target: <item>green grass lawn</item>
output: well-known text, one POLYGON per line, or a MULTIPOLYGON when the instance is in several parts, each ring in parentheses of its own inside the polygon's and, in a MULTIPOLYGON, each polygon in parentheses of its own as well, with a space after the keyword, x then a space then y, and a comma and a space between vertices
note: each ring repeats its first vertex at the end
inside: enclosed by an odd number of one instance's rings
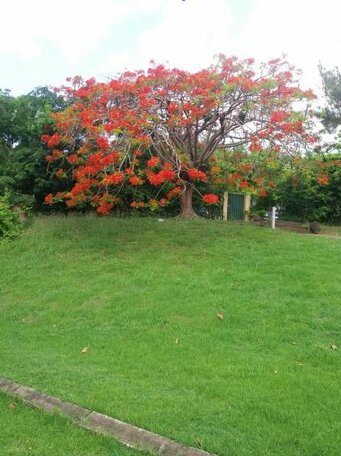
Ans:
POLYGON ((341 407, 340 403, 341 353, 341 239, 297 234, 264 228, 201 220, 187 222, 174 220, 160 222, 156 219, 122 219, 72 216, 36 218, 21 239, 0 248, 0 375, 61 398, 115 417, 193 446, 200 446, 219 455, 329 456, 341 454, 341 407), (217 317, 217 312, 224 314, 224 320, 217 317))
POLYGON ((11 398, 0 393, 0 456, 113 456, 141 456, 146 454, 126 448, 109 438, 101 436, 79 428, 69 421, 59 416, 52 415, 26 406, 21 401, 11 398))

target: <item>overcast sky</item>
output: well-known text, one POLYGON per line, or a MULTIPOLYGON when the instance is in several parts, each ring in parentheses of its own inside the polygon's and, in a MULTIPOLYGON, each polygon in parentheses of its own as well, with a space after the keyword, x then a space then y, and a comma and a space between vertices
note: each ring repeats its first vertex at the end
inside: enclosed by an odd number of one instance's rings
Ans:
POLYGON ((16 95, 28 92, 35 87, 42 85, 59 86, 68 76, 81 75, 87 77, 94 76, 101 81, 126 69, 132 70, 146 67, 151 60, 190 70, 195 70, 211 65, 214 54, 221 53, 264 60, 278 57, 285 53, 289 61, 302 69, 302 88, 313 87, 317 92, 320 85, 317 66, 319 62, 328 67, 341 66, 341 0, 126 0, 59 0, 55 3, 44 0, 2 0, 0 8, 1 16, 0 39, 0 89, 8 88, 16 95))

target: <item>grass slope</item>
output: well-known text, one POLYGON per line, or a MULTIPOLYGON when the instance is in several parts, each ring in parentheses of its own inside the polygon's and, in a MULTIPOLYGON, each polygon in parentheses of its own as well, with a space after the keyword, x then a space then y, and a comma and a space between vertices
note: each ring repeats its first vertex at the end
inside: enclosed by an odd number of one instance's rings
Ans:
POLYGON ((341 453, 340 361, 341 245, 340 240, 202 220, 188 222, 171 220, 161 223, 154 219, 103 219, 86 216, 82 217, 53 217, 36 219, 21 239, 0 248, 0 374, 48 393, 129 422, 193 446, 198 446, 221 455, 283 455, 335 456, 341 453), (223 320, 217 318, 217 312, 225 314, 223 320), (338 346, 340 350, 331 350, 330 345, 338 346))

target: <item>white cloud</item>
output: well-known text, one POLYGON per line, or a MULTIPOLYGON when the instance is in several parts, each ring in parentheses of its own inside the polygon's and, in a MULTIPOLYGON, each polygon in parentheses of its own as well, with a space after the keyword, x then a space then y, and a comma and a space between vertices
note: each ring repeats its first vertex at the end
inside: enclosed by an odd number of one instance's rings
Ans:
MULTIPOLYGON (((276 57, 288 53, 288 60, 303 70, 303 86, 318 86, 320 80, 317 69, 319 60, 328 67, 341 64, 341 34, 339 24, 341 9, 340 0, 247 0, 185 0, 88 0, 59 0, 56 4, 43 0, 6 0, 1 7, 2 21, 0 32, 0 52, 17 56, 28 65, 38 65, 44 73, 44 55, 48 52, 58 54, 59 62, 65 61, 65 68, 58 71, 66 76, 81 72, 100 77, 115 74, 125 68, 132 69, 146 67, 151 59, 172 65, 193 70, 208 66, 216 53, 246 57, 254 57, 258 60, 276 57), (95 64, 91 59, 102 49, 102 44, 107 49, 112 45, 112 50, 103 61, 95 64), (117 26, 122 33, 120 45, 115 42, 109 43, 117 26), (124 35, 125 24, 127 32, 131 35, 124 35)), ((32 81, 32 87, 38 84, 32 81)))
POLYGON ((133 69, 146 66, 151 59, 161 62, 169 61, 170 65, 193 69, 208 66, 212 61, 214 54, 222 52, 227 55, 236 55, 242 57, 254 57, 258 60, 266 60, 286 54, 289 61, 303 71, 302 85, 317 88, 320 82, 317 66, 320 61, 328 67, 337 65, 341 66, 341 34, 339 24, 341 9, 339 0, 276 0, 254 0, 250 3, 251 9, 244 23, 238 23, 231 2, 227 0, 190 0, 182 2, 177 3, 173 1, 161 2, 160 13, 160 21, 151 29, 142 31, 137 38, 135 48, 124 52, 117 53, 113 52, 103 66, 102 73, 110 74, 124 68, 133 69))
POLYGON ((142 30, 137 39, 135 48, 123 53, 112 52, 105 65, 116 70, 120 65, 129 68, 145 67, 152 60, 159 62, 168 62, 172 65, 193 70, 209 65, 214 54, 221 52, 229 38, 231 29, 232 16, 228 0, 215 0, 213 4, 206 0, 189 0, 183 3, 179 0, 168 1, 160 0, 159 5, 160 21, 152 28, 142 30))
POLYGON ((277 57, 283 53, 287 54, 289 61, 303 70, 302 83, 316 87, 319 83, 319 79, 317 67, 320 60, 325 66, 341 65, 341 34, 339 24, 339 19, 341 11, 339 0, 312 1, 308 0, 280 0, 275 2, 270 0, 254 0, 254 7, 247 21, 235 39, 236 46, 242 55, 251 54, 258 58, 265 59, 277 57))
POLYGON ((13 53, 25 59, 37 57, 42 54, 44 45, 53 44, 66 60, 74 62, 83 59, 97 47, 101 41, 108 37, 113 27, 130 16, 143 11, 153 11, 158 0, 149 0, 149 2, 143 2, 136 0, 101 0, 96 2, 83 0, 62 0, 52 3, 45 0, 12 0, 4 3, 1 7, 2 21, 0 31, 0 52, 13 53))
POLYGON ((147 58, 161 61, 165 59, 180 67, 199 68, 208 64, 212 59, 213 55, 220 52, 228 40, 231 28, 232 15, 228 3, 223 0, 217 0, 213 3, 206 0, 190 0, 185 4, 180 5, 170 2, 166 3, 162 12, 162 21, 152 30, 147 30, 142 33, 139 40, 139 52, 147 58))

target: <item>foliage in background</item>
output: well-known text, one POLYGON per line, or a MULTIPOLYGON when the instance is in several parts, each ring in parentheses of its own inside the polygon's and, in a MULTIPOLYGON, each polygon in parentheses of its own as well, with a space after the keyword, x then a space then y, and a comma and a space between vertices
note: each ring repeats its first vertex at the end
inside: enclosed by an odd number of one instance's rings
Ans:
POLYGON ((328 132, 333 133, 341 124, 341 75, 339 70, 337 67, 331 70, 325 69, 320 64, 319 69, 322 80, 325 97, 327 102, 327 106, 321 111, 320 116, 324 125, 328 132))
POLYGON ((326 106, 316 113, 324 128, 321 132, 321 143, 315 147, 315 151, 306 155, 299 161, 282 161, 282 169, 275 189, 264 198, 257 201, 256 209, 267 209, 272 205, 277 204, 285 208, 284 217, 304 221, 315 220, 332 224, 341 224, 341 140, 340 136, 341 114, 341 75, 338 68, 328 70, 319 65, 325 96, 326 106))
POLYGON ((317 149, 324 155, 330 153, 341 153, 341 75, 339 70, 337 67, 331 70, 327 70, 320 65, 319 68, 325 96, 326 106, 317 113, 317 115, 322 121, 324 128, 324 132, 327 138, 324 143, 317 146, 317 149))
POLYGON ((25 207, 33 206, 43 208, 43 197, 50 191, 55 191, 61 188, 61 183, 47 172, 45 157, 47 153, 47 149, 41 141, 40 137, 43 131, 51 131, 53 122, 51 118, 51 113, 65 108, 66 104, 62 98, 46 87, 39 87, 27 94, 17 97, 12 96, 9 90, 0 90, 0 195, 10 191, 11 197, 11 202, 25 207))
POLYGON ((290 170, 285 173, 277 191, 278 199, 285 208, 287 216, 296 216, 303 221, 311 221, 316 220, 322 222, 332 222, 336 223, 341 221, 340 214, 340 199, 341 191, 340 168, 341 160, 330 160, 322 161, 320 157, 314 157, 312 158, 307 158, 299 168, 290 170))
POLYGON ((10 203, 10 199, 8 194, 0 197, 0 244, 7 240, 11 240, 17 237, 21 233, 22 229, 22 225, 16 212, 11 208, 10 203))
POLYGON ((319 153, 312 153, 299 160, 283 160, 279 165, 281 169, 277 177, 276 184, 272 190, 262 198, 257 200, 255 210, 267 210, 274 205, 280 206, 283 212, 282 217, 287 219, 301 221, 317 221, 334 224, 339 224, 341 221, 341 155, 333 154, 329 154, 323 155, 319 153))

